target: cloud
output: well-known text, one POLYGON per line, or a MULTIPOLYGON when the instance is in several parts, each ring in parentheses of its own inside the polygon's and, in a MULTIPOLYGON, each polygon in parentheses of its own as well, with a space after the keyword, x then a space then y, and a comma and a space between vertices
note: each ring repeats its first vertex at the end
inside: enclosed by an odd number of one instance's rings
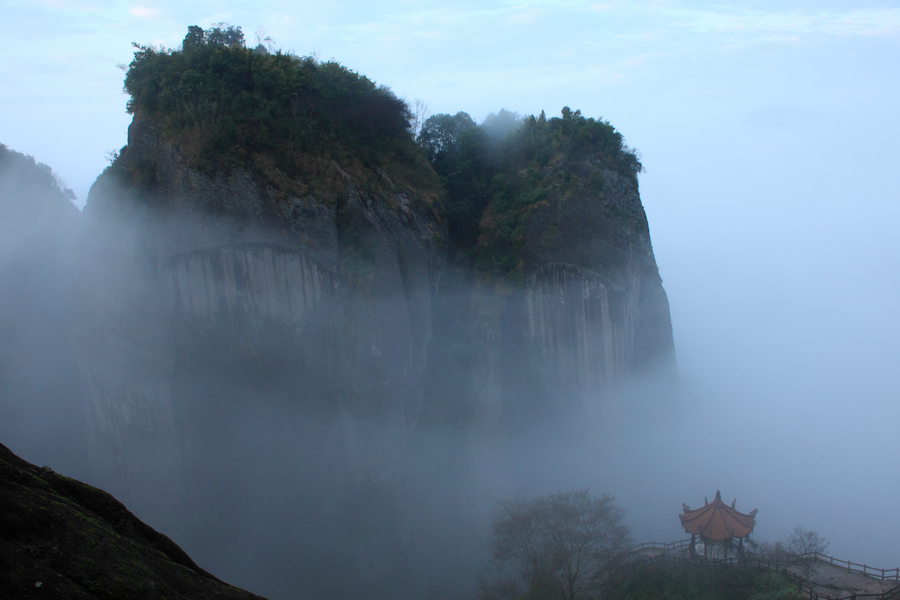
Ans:
POLYGON ((129 9, 130 14, 139 18, 152 18, 158 15, 160 13, 157 9, 138 6, 134 6, 129 9))
POLYGON ((415 37, 430 39, 447 37, 453 32, 465 32, 477 25, 481 26, 503 16, 520 14, 525 7, 519 4, 510 6, 484 6, 448 5, 418 10, 400 11, 374 15, 369 19, 346 25, 340 25, 333 28, 339 31, 343 30, 348 41, 361 42, 375 40, 415 37))
POLYGON ((818 10, 773 11, 725 8, 703 9, 661 7, 657 9, 658 15, 672 21, 676 25, 702 34, 721 33, 742 35, 764 40, 782 40, 793 41, 809 35, 849 36, 891 36, 900 33, 900 8, 870 8, 846 10, 823 9, 818 10))
POLYGON ((850 37, 890 37, 900 35, 900 8, 886 7, 839 9, 831 8, 797 9, 792 10, 748 8, 730 5, 699 6, 684 2, 647 2, 636 4, 607 2, 598 4, 576 6, 568 4, 567 11, 590 17, 604 26, 616 39, 637 41, 651 39, 683 39, 686 35, 704 38, 723 36, 731 42, 797 42, 817 36, 850 37))

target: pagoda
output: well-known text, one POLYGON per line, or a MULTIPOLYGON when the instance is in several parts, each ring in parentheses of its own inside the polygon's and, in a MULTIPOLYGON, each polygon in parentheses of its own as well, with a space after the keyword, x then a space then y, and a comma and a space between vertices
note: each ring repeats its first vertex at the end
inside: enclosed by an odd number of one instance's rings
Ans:
POLYGON ((679 515, 681 523, 686 532, 691 534, 691 553, 696 554, 696 541, 698 536, 704 544, 704 558, 708 557, 710 546, 721 546, 724 550, 723 555, 727 556, 729 550, 732 546, 734 538, 738 540, 738 556, 743 553, 743 541, 752 531, 755 525, 756 508, 748 514, 741 513, 735 509, 735 501, 729 506, 722 501, 720 492, 718 490, 714 499, 711 503, 705 500, 705 505, 701 508, 693 510, 683 503, 683 514, 679 515))

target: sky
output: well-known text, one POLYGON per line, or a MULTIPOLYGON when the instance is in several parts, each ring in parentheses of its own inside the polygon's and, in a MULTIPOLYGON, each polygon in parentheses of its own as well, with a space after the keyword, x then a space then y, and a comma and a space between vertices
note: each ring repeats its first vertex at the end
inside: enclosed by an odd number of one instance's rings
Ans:
POLYGON ((900 393, 895 373, 900 362, 900 321, 896 309, 900 288, 900 257, 893 233, 900 220, 900 2, 828 1, 766 2, 609 1, 310 2, 34 0, 0 0, 0 142, 51 166, 82 206, 109 153, 126 144, 127 123, 122 67, 132 60, 132 42, 178 47, 188 26, 225 22, 242 27, 250 44, 261 26, 281 50, 335 60, 392 89, 401 98, 426 101, 432 114, 465 111, 478 121, 502 108, 524 114, 558 114, 563 105, 610 121, 642 155, 641 195, 649 220, 656 257, 670 301, 680 372, 688 390, 683 408, 694 427, 636 432, 632 449, 610 458, 621 467, 594 487, 614 493, 636 518, 635 534, 664 541, 679 538, 680 501, 694 506, 720 488, 727 501, 737 496, 739 509, 759 508, 757 533, 764 539, 778 539, 797 523, 817 530, 830 540, 834 556, 887 568, 900 566, 900 545, 892 525, 900 499, 900 393), (651 531, 640 524, 641 511, 670 511, 672 527, 651 531), (655 483, 640 478, 647 461, 654 465, 655 483), (661 443, 679 451, 659 452, 661 443))

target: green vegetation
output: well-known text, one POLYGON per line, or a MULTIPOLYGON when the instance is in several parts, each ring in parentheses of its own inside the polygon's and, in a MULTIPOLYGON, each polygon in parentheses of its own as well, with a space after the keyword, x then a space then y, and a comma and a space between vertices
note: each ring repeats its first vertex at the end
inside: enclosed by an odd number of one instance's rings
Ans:
POLYGON ((456 247, 466 249, 474 245, 479 234, 478 223, 481 215, 490 198, 490 181, 495 168, 491 161, 488 137, 476 124, 467 113, 460 112, 455 115, 441 114, 430 116, 424 124, 417 140, 440 178, 447 194, 446 208, 450 238, 456 247))
POLYGON ((426 121, 417 140, 444 184, 447 193, 446 209, 451 239, 464 258, 472 261, 481 273, 503 278, 517 278, 523 273, 519 254, 524 238, 524 224, 533 209, 552 194, 566 196, 586 189, 599 194, 603 184, 602 170, 610 170, 634 181, 642 166, 634 151, 625 146, 622 135, 606 121, 586 117, 564 106, 559 117, 548 119, 544 113, 522 119, 506 111, 489 116, 480 127, 465 113, 434 115, 426 121), (577 177, 564 166, 587 162, 589 177, 577 177))
POLYGON ((0 144, 0 194, 10 197, 41 198, 49 202, 64 204, 70 203, 76 199, 73 191, 63 186, 48 165, 38 162, 31 156, 25 155, 10 149, 5 144, 0 144))
POLYGON ((794 600, 798 598, 796 584, 780 574, 754 569, 737 567, 723 568, 695 565, 667 565, 642 568, 631 574, 614 580, 609 586, 605 597, 611 600, 794 600))
MULTIPOLYGON (((283 189, 292 186, 291 178, 301 177, 341 181, 340 169, 332 165, 336 161, 346 169, 359 162, 359 166, 389 171, 393 180, 413 185, 431 173, 409 132, 410 109, 388 89, 336 63, 279 52, 269 53, 262 45, 253 50, 245 48, 241 28, 220 26, 207 30, 191 25, 180 50, 160 48, 135 44, 136 52, 125 77, 125 90, 131 95, 127 112, 149 116, 162 125, 166 139, 172 140, 191 165, 206 171, 251 162, 275 185, 283 189)), ((427 187, 434 182, 420 181, 427 187)))
MULTIPOLYGON (((298 197, 311 193, 337 202, 346 192, 346 176, 378 193, 406 187, 429 203, 442 196, 451 240, 458 259, 475 267, 480 274, 500 280, 515 280, 523 275, 522 249, 525 224, 536 206, 586 192, 596 196, 603 190, 604 172, 611 171, 634 182, 642 164, 612 125, 601 119, 587 118, 565 106, 559 117, 531 116, 524 119, 505 110, 490 116, 479 126, 465 113, 431 115, 413 141, 414 117, 406 104, 389 90, 339 64, 267 50, 263 45, 247 49, 241 28, 221 25, 207 30, 191 25, 179 50, 138 45, 125 78, 129 112, 152 118, 192 167, 207 171, 249 164, 277 189, 298 197)), ((151 158, 128 157, 123 168, 131 184, 140 189, 154 188, 157 167, 151 158)))

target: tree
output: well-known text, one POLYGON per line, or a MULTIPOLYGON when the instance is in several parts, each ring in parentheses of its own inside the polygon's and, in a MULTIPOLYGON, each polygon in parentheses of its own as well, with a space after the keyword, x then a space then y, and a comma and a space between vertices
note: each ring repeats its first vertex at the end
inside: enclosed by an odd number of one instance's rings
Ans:
POLYGON ((499 565, 512 563, 525 587, 529 598, 555 598, 570 600, 582 597, 593 587, 596 578, 611 559, 626 549, 629 542, 628 529, 623 522, 624 512, 608 494, 596 498, 586 489, 542 496, 529 501, 519 500, 503 501, 498 504, 492 525, 490 541, 494 559, 499 565))
POLYGON ((185 51, 196 48, 203 45, 206 40, 206 32, 200 27, 196 25, 188 26, 188 32, 183 41, 182 47, 185 51))
POLYGON ((229 47, 244 47, 244 35, 240 26, 232 26, 220 21, 210 29, 206 31, 206 40, 209 45, 219 45, 229 47))
POLYGON ((441 154, 451 154, 459 150, 459 137, 464 131, 477 129, 477 125, 467 113, 459 111, 456 115, 442 114, 433 115, 424 121, 417 138, 417 143, 424 149, 429 160, 433 163, 438 160, 441 154))
MULTIPOLYGON (((261 153, 274 160, 274 168, 290 176, 277 179, 287 183, 301 168, 300 155, 354 156, 368 166, 390 170, 401 165, 410 185, 420 191, 431 190, 437 198, 439 181, 421 168, 422 156, 408 132, 410 114, 407 105, 386 88, 333 61, 321 63, 311 58, 246 49, 241 28, 221 23, 206 31, 195 25, 188 28, 181 51, 135 44, 136 52, 125 76, 125 89, 130 96, 127 111, 156 117, 167 138, 181 147, 194 150, 185 155, 192 166, 207 168, 219 164, 234 165, 261 153)), ((268 43, 265 31, 257 31, 262 44, 268 43)))
POLYGON ((270 53, 274 50, 275 44, 274 40, 271 37, 265 27, 259 26, 256 31, 255 34, 257 41, 257 45, 255 49, 257 52, 266 53, 270 53))
POLYGON ((798 556, 800 568, 806 582, 809 583, 811 576, 815 574, 818 566, 817 554, 825 553, 829 544, 818 532, 799 525, 796 525, 794 529, 787 537, 786 541, 789 552, 798 556))
POLYGON ((490 113, 484 120, 480 126, 484 131, 492 143, 496 145, 504 141, 510 134, 518 129, 522 124, 523 120, 521 116, 517 113, 502 109, 497 113, 490 113))
POLYGON ((182 48, 185 51, 192 50, 207 45, 214 45, 230 47, 244 47, 244 34, 239 26, 235 27, 223 22, 214 25, 210 30, 203 30, 200 26, 194 25, 188 27, 188 32, 183 41, 182 48))
POLYGON ((414 139, 418 137, 426 120, 429 109, 427 103, 420 99, 416 99, 410 109, 411 119, 409 123, 409 130, 414 139))

